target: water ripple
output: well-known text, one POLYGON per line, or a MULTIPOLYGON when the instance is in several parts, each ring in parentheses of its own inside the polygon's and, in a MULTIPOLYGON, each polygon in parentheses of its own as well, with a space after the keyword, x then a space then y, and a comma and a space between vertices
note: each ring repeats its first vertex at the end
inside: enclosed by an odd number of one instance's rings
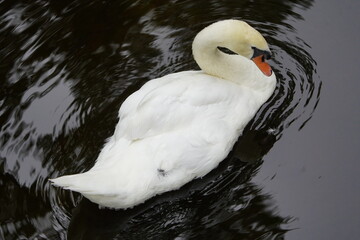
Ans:
POLYGON ((316 62, 309 53, 310 47, 296 32, 291 23, 301 20, 301 12, 312 6, 310 1, 222 1, 152 1, 142 4, 138 1, 107 2, 103 1, 44 1, 38 0, 31 3, 0 1, 0 43, 3 47, 0 51, 0 94, 0 168, 1 192, 8 192, 8 197, 0 197, 2 205, 9 205, 8 209, 0 213, 0 238, 91 239, 101 235, 101 239, 174 238, 178 239, 219 237, 224 238, 265 239, 279 239, 288 231, 286 225, 293 217, 280 216, 271 195, 264 194, 259 186, 249 182, 261 165, 261 159, 290 126, 300 129, 311 119, 320 97, 321 84, 316 73, 316 62), (50 187, 47 179, 64 174, 86 171, 92 166, 106 138, 110 136, 117 121, 117 112, 124 99, 150 79, 174 72, 198 68, 191 57, 191 43, 196 33, 215 20, 234 18, 246 20, 263 34, 268 41, 273 53, 271 64, 278 79, 276 91, 251 122, 228 158, 216 169, 204 178, 191 182, 178 191, 167 193, 152 199, 136 208, 125 211, 114 211, 102 209, 84 199, 78 194, 50 187), (11 205, 11 199, 16 199, 17 205, 11 205))

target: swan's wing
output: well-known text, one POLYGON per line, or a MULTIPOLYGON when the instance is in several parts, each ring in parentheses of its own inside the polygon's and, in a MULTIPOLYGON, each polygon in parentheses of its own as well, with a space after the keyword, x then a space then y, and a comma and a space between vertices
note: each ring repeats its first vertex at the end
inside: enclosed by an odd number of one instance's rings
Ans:
POLYGON ((120 119, 115 132, 115 139, 124 138, 131 140, 137 140, 161 134, 170 131, 174 131, 180 129, 185 126, 190 126, 192 122, 205 117, 210 114, 212 118, 220 118, 226 115, 226 109, 222 108, 217 108, 210 106, 216 104, 223 104, 232 96, 226 91, 219 91, 218 80, 209 76, 205 76, 200 72, 183 72, 181 73, 169 75, 164 78, 156 79, 151 81, 129 97, 123 104, 120 109, 119 114, 120 119))
MULTIPOLYGON (((119 111, 120 119, 114 135, 103 149, 94 167, 87 173, 54 179, 51 181, 56 185, 75 191, 79 191, 92 201, 108 206, 126 207, 131 206, 159 193, 179 188, 187 182, 195 178, 204 176, 220 162, 227 155, 236 139, 236 130, 228 123, 229 111, 236 108, 236 99, 241 93, 241 89, 226 85, 231 83, 200 74, 182 73, 151 81, 129 97, 123 104, 119 111)), ((239 115, 235 114, 232 118, 237 119, 239 115)))

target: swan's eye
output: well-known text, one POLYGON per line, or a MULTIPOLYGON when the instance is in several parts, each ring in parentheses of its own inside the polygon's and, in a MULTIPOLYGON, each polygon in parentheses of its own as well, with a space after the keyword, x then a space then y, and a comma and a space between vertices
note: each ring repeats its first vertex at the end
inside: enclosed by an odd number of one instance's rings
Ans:
POLYGON ((218 46, 217 49, 218 49, 222 52, 226 54, 233 55, 238 55, 238 54, 225 47, 222 47, 218 46))

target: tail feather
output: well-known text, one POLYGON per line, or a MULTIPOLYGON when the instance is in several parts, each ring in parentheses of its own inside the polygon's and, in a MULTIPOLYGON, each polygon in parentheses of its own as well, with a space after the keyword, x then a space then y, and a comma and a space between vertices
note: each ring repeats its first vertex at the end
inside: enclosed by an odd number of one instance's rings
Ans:
POLYGON ((119 191, 119 188, 115 193, 113 182, 115 181, 109 181, 109 177, 104 179, 104 176, 108 176, 108 174, 101 172, 99 177, 99 172, 86 172, 86 173, 63 176, 58 178, 53 179, 49 179, 53 186, 61 187, 68 190, 79 192, 91 201, 110 208, 127 208, 133 205, 132 199, 127 197, 130 195, 123 191, 119 191))
POLYGON ((91 173, 88 172, 84 173, 64 176, 53 179, 49 179, 49 180, 52 184, 52 185, 63 188, 69 190, 79 192, 83 194, 91 194, 102 195, 106 194, 104 192, 95 181, 96 181, 96 177, 91 173))

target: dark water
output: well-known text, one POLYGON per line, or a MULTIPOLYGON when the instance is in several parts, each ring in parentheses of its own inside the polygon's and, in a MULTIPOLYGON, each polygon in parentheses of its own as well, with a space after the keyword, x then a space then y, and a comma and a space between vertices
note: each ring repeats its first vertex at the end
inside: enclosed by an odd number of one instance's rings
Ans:
POLYGON ((0 239, 245 239, 356 239, 360 232, 360 183, 357 179, 359 168, 359 73, 359 28, 353 24, 358 20, 360 5, 355 1, 288 1, 271 0, 255 1, 145 1, 33 1, 0 1, 0 235, 0 239), (271 99, 262 107, 226 160, 203 179, 193 181, 179 190, 156 197, 128 211, 102 210, 77 194, 50 187, 47 178, 85 171, 92 166, 106 138, 112 135, 117 119, 117 112, 124 99, 150 79, 183 70, 198 69, 191 55, 191 42, 197 32, 210 23, 227 18, 243 19, 260 31, 268 41, 274 55, 271 63, 278 79, 277 89, 271 99))

